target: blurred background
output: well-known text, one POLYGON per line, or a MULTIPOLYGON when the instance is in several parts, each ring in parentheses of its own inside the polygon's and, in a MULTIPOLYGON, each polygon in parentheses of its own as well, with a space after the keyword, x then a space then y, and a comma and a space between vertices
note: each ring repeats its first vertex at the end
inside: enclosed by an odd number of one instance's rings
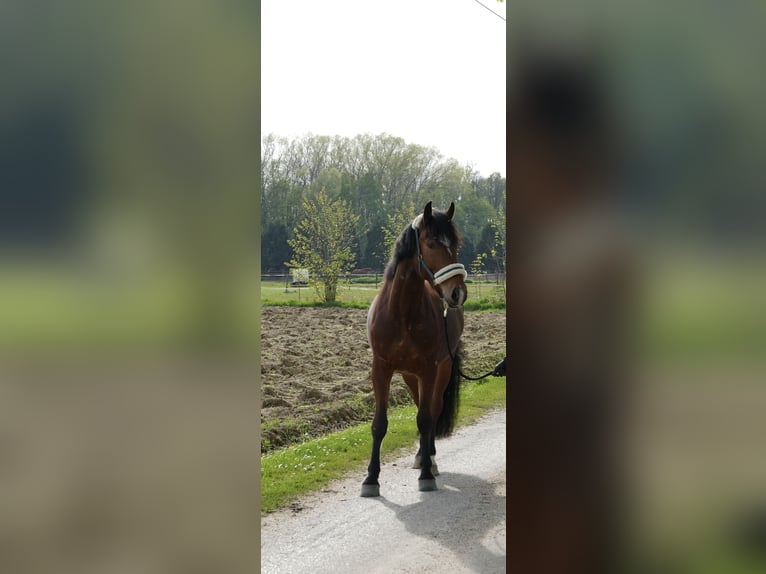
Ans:
MULTIPOLYGON (((762 2, 543 2, 508 5, 509 94, 521 93, 546 73, 584 88, 592 105, 583 124, 573 120, 569 88, 550 87, 551 101, 511 115, 509 134, 524 135, 521 145, 509 149, 509 204, 511 243, 519 260, 537 253, 533 238, 548 246, 560 240, 557 260, 537 291, 535 317, 525 324, 523 305, 510 315, 510 339, 516 324, 529 347, 563 368, 551 376, 558 382, 577 382, 582 364, 604 376, 607 386, 621 389, 600 405, 619 414, 599 431, 610 436, 621 463, 619 511, 625 541, 620 572, 766 572, 766 254, 766 113, 766 77, 763 73, 765 6, 762 2), (571 314, 545 313, 564 301, 583 302, 573 290, 595 294, 595 285, 602 289, 601 303, 584 318, 574 346, 561 333, 572 328, 571 314), (603 313, 617 313, 608 333, 628 336, 617 346, 613 338, 591 339, 599 345, 581 346, 603 313), (587 262, 613 257, 621 272, 569 272, 564 261, 576 266, 582 255, 587 262), (592 137, 593 118, 610 120, 609 145, 592 137), (551 156, 570 177, 565 184, 550 177, 551 156), (574 181, 598 184, 598 191, 581 195, 574 181), (548 148, 550 130, 561 129, 559 147, 548 148), (606 304, 627 293, 616 308, 604 312, 606 304), (592 179, 593 164, 604 170, 592 179), (547 195, 530 191, 565 190, 547 195), (596 227, 608 219, 608 232, 596 227), (589 219, 593 212, 610 216, 589 219)), ((542 405, 565 404, 570 411, 584 393, 552 386, 534 416, 553 417, 542 405)), ((587 422, 602 421, 600 407, 590 406, 587 422)), ((569 569, 539 571, 616 571, 579 568, 575 559, 569 569)), ((523 267, 517 287, 533 276, 523 267)), ((568 531, 586 542, 589 536, 574 528, 568 531)), ((578 434, 581 427, 568 427, 565 434, 578 434)), ((510 299, 520 292, 510 288, 510 299)))
POLYGON ((0 455, 0 570, 7 572, 208 572, 255 571, 258 563, 258 430, 259 116, 259 5, 241 2, 92 2, 12 1, 0 5, 0 67, 4 72, 0 96, 0 455))
MULTIPOLYGON (((0 8, 0 289, 0 570, 7 572, 251 572, 258 563, 258 390, 258 306, 259 10, 256 2, 67 2, 7 0, 0 8)), ((590 46, 602 69, 608 104, 621 133, 618 163, 604 202, 619 212, 617 231, 628 246, 632 299, 622 320, 633 338, 626 382, 628 405, 621 437, 629 496, 623 496, 633 572, 763 572, 766 559, 766 327, 764 245, 766 138, 766 79, 763 70, 765 4, 758 2, 547 2, 507 3, 509 51, 527 36, 574 54, 572 46, 590 46)), ((508 195, 513 228, 525 211, 514 213, 514 189, 508 195)))

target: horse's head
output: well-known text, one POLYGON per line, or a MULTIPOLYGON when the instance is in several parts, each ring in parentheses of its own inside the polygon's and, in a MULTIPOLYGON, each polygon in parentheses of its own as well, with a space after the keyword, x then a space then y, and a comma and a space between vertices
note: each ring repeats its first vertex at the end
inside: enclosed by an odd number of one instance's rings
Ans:
POLYGON ((412 227, 415 231, 418 244, 419 267, 423 275, 440 293, 443 299, 451 306, 462 306, 467 296, 467 289, 465 283, 466 272, 464 266, 457 262, 457 254, 460 243, 460 235, 452 219, 455 207, 453 201, 446 212, 432 209, 432 203, 428 202, 422 214, 418 215, 412 222, 412 227))

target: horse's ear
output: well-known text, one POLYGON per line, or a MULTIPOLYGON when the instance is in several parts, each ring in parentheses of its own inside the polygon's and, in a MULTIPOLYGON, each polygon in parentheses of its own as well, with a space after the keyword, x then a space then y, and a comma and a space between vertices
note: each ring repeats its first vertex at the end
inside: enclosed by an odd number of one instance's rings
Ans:
POLYGON ((430 200, 426 205, 423 213, 425 222, 428 223, 432 218, 432 203, 430 200))
POLYGON ((447 214, 448 220, 451 220, 454 214, 454 211, 455 207, 454 202, 451 202, 451 203, 447 211, 447 214))

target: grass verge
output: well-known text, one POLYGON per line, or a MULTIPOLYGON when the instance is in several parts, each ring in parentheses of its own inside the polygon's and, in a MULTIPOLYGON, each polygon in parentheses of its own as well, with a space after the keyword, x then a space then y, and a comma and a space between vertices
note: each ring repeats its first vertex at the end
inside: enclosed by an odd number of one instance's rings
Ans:
MULTIPOLYGON (((369 461, 371 446, 370 421, 265 455, 261 457, 261 509, 264 514, 284 506, 301 495, 321 488, 334 479, 339 478, 351 470, 364 468, 369 461)), ((506 378, 489 377, 485 383, 465 383, 461 390, 460 405, 457 424, 461 426, 475 421, 490 409, 505 406, 506 392, 506 378)), ((415 422, 416 408, 412 405, 389 409, 389 429, 381 449, 381 456, 383 461, 393 458, 406 448, 413 449, 417 439, 417 430, 415 422)))

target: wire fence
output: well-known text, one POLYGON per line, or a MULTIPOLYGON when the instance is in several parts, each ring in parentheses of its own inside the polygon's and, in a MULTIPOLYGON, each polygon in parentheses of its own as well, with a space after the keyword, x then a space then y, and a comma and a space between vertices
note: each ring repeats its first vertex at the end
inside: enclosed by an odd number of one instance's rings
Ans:
MULTIPOLYGON (((383 272, 361 273, 351 273, 338 276, 339 284, 343 284, 368 285, 377 288, 382 284, 383 278, 383 272)), ((285 272, 277 274, 273 273, 265 274, 261 274, 261 283, 279 284, 289 287, 303 287, 311 285, 315 279, 309 276, 307 282, 302 279, 296 280, 291 272, 285 272)), ((505 282, 505 273, 487 273, 485 274, 469 274, 466 279, 466 282, 475 283, 493 283, 499 285, 505 282)))

